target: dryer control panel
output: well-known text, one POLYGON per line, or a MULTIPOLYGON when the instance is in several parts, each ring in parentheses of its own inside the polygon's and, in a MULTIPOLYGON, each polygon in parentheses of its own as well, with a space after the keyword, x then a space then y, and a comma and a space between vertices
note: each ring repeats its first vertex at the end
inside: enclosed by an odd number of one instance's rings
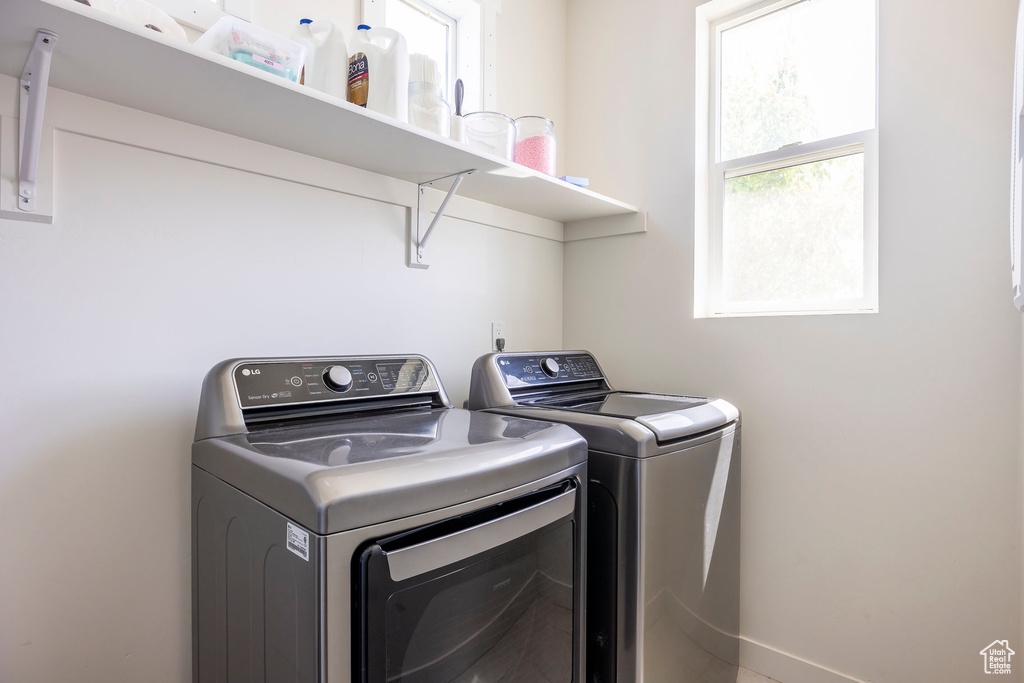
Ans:
POLYGON ((603 376, 601 370, 593 356, 579 353, 543 353, 531 354, 498 355, 495 361, 504 379, 506 387, 514 389, 530 386, 540 386, 568 382, 602 380, 603 376))
POLYGON ((379 357, 347 358, 310 360, 256 361, 238 363, 232 374, 240 405, 242 409, 339 400, 383 398, 401 394, 430 393, 439 391, 439 386, 431 371, 431 365, 422 357, 379 357))

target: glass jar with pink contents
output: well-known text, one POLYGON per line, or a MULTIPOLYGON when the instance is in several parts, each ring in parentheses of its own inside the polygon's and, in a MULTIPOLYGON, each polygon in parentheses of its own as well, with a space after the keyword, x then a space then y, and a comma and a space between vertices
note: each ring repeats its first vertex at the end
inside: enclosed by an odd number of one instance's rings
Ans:
POLYGON ((515 162, 541 172, 554 176, 556 169, 555 159, 556 155, 556 141, 554 133, 554 125, 552 121, 540 116, 523 116, 515 119, 516 141, 514 158, 515 162))

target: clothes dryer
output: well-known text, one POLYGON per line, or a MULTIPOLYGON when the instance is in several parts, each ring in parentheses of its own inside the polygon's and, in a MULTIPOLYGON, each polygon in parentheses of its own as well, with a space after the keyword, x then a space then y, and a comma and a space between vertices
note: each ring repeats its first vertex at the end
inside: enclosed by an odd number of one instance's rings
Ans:
POLYGON ((739 594, 740 414, 728 401, 693 396, 613 390, 595 357, 586 351, 487 354, 476 361, 472 373, 468 408, 570 425, 588 440, 589 453, 587 682, 592 683, 698 683, 735 679, 738 662, 739 594))
POLYGON ((225 361, 212 369, 204 381, 192 457, 193 681, 461 683, 491 681, 580 683, 583 679, 586 443, 567 426, 452 408, 433 365, 423 356, 365 356, 324 358, 254 358, 225 361))

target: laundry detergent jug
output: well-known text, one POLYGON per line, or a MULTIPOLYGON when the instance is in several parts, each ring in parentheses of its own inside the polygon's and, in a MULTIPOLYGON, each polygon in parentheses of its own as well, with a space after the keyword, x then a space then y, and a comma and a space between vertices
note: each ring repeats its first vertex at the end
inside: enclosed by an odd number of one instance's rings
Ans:
POLYGON ((306 48, 306 58, 303 75, 302 84, 343 99, 347 99, 348 81, 348 49, 342 32, 327 21, 319 20, 301 19, 291 38, 306 48))
POLYGON ((349 45, 348 88, 348 101, 407 123, 409 62, 405 38, 398 32, 389 28, 373 28, 361 24, 349 45))

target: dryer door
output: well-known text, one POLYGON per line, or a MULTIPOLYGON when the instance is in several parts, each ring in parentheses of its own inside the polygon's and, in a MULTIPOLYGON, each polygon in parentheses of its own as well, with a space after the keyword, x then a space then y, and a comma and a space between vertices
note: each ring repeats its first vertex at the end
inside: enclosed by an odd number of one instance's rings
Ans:
POLYGON ((359 555, 358 611, 362 622, 354 649, 361 654, 359 679, 365 683, 455 683, 480 681, 572 683, 577 669, 574 624, 580 581, 580 564, 576 549, 577 483, 573 480, 481 511, 378 541, 359 555))

